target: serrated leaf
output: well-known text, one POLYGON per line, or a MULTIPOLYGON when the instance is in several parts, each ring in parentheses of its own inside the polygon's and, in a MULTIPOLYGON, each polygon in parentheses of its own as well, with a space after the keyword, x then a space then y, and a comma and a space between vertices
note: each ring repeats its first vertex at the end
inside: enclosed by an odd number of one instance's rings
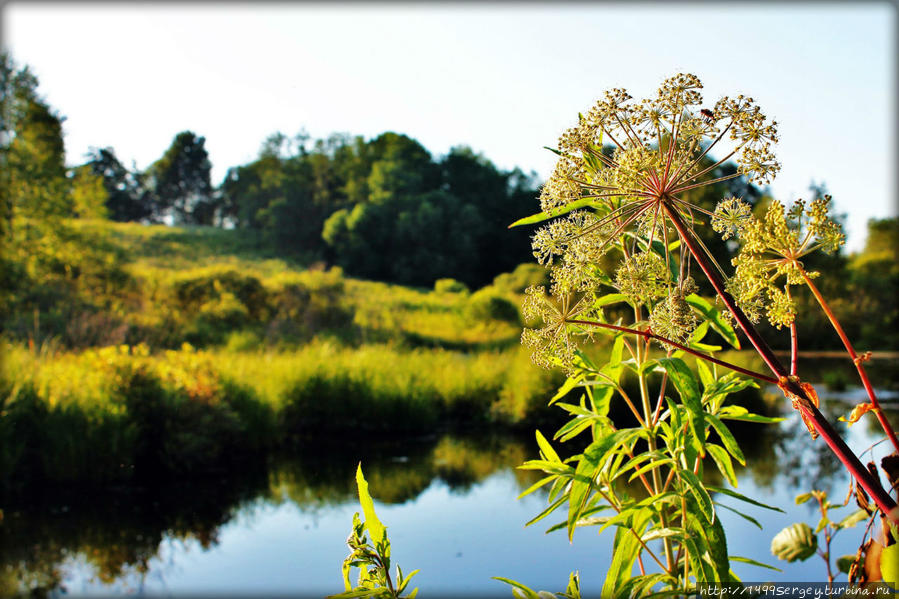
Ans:
POLYGON ((770 549, 773 555, 780 559, 790 562, 803 561, 815 554, 818 544, 817 537, 806 523, 796 523, 781 530, 772 540, 770 549))

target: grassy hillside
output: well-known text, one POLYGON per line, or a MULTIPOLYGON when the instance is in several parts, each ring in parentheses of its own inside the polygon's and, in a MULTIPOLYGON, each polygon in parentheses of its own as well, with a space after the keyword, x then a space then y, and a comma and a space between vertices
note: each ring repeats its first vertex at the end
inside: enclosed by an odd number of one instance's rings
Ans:
POLYGON ((299 438, 343 434, 420 434, 455 425, 519 426, 547 416, 546 403, 562 377, 535 367, 518 344, 521 325, 518 307, 522 288, 539 280, 543 272, 527 265, 497 279, 494 284, 475 292, 452 280, 440 280, 433 289, 417 289, 345 277, 340 270, 276 256, 261 240, 237 231, 79 221, 72 226, 86 245, 78 272, 35 281, 26 293, 20 293, 6 322, 0 420, 0 488, 14 488, 34 482, 115 481, 140 476, 180 476, 230 465, 239 456, 256 455, 299 438))

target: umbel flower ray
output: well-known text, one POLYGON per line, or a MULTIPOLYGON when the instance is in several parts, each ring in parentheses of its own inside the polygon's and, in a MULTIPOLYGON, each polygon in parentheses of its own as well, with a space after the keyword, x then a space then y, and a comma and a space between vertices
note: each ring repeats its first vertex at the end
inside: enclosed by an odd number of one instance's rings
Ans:
MULTIPOLYGON (((515 223, 525 224, 554 219, 536 232, 532 240, 536 259, 551 270, 551 293, 561 305, 573 293, 596 296, 600 287, 611 284, 631 299, 652 307, 651 327, 684 341, 696 323, 683 303, 685 285, 690 288, 690 252, 672 254, 684 234, 673 226, 672 217, 690 226, 700 217, 711 219, 715 214, 684 199, 684 192, 741 176, 757 182, 768 182, 780 168, 770 148, 777 140, 776 123, 769 121, 750 97, 722 98, 709 108, 702 108, 701 82, 695 75, 679 74, 664 81, 654 97, 637 101, 624 89, 612 89, 559 138, 556 167, 540 192, 541 213, 515 223), (622 263, 611 282, 598 266, 612 250, 620 251, 622 263), (739 166, 735 172, 715 178, 716 169, 733 157, 739 166), (707 157, 712 150, 724 157, 713 162, 707 157)), ((692 236, 692 245, 698 245, 718 270, 723 273, 697 235, 692 236)), ((536 332, 525 332, 532 347, 549 348, 536 342, 536 332)), ((546 334, 559 332, 541 329, 546 334)))

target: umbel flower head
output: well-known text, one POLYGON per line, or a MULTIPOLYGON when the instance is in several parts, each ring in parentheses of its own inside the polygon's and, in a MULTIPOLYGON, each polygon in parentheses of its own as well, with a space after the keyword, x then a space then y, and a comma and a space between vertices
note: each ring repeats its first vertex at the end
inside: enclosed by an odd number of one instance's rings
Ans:
MULTIPOLYGON (((630 302, 648 310, 652 328, 671 333, 670 339, 686 340, 695 321, 684 301, 685 284, 690 272, 690 254, 673 255, 674 238, 684 231, 672 227, 674 217, 681 223, 693 223, 699 213, 711 218, 710 212, 683 199, 684 192, 740 176, 767 184, 780 169, 771 148, 777 140, 776 123, 769 121, 750 97, 723 97, 712 105, 703 105, 701 80, 690 74, 678 74, 664 81, 654 96, 637 101, 623 89, 612 89, 559 138, 557 166, 540 192, 541 213, 517 222, 527 224, 553 219, 534 234, 532 247, 539 262, 551 269, 552 293, 562 305, 570 295, 595 296, 603 285, 616 287, 630 302), (737 161, 737 172, 716 178, 717 168, 730 159, 737 161), (713 163, 709 156, 712 151, 724 157, 713 163), (617 269, 608 265, 616 260, 623 261, 617 269)), ((569 323, 556 315, 553 326, 524 333, 527 343, 534 347, 564 349, 561 353, 571 356, 569 337, 560 334, 569 323)))
POLYGON ((806 279, 819 277, 819 272, 805 270, 801 259, 813 251, 820 249, 828 253, 836 252, 845 241, 840 225, 828 216, 831 197, 827 195, 807 203, 800 199, 788 210, 779 202, 771 202, 763 219, 752 217, 749 207, 733 199, 724 201, 716 208, 713 226, 726 237, 734 233, 742 242, 741 250, 733 260, 735 274, 727 283, 727 289, 750 319, 757 323, 763 310, 771 324, 778 328, 791 324, 795 317, 795 308, 789 292, 789 286, 804 284, 806 279))
MULTIPOLYGON (((564 133, 559 140, 557 166, 541 190, 540 203, 544 217, 569 215, 566 220, 557 220, 538 231, 534 239, 535 255, 542 264, 595 262, 619 234, 631 229, 650 239, 667 239, 672 230, 664 223, 672 211, 692 223, 695 212, 713 215, 681 198, 686 191, 740 176, 767 184, 780 169, 771 149, 777 138, 776 123, 769 121, 750 97, 722 98, 710 107, 702 108, 701 83, 695 75, 679 74, 664 81, 654 97, 636 102, 624 89, 612 89, 585 114, 580 114, 578 124, 564 133), (738 164, 737 172, 712 179, 712 174, 721 164, 733 158, 738 164), (712 165, 707 157, 714 148, 724 156, 712 165)), ((585 289, 584 280, 578 280, 579 289, 585 289)))

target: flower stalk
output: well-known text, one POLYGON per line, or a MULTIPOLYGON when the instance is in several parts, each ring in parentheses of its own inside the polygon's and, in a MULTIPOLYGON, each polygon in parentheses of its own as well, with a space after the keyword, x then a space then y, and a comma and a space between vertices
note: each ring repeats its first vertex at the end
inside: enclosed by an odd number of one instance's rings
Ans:
POLYGON ((711 265, 697 243, 696 239, 677 212, 666 203, 663 206, 670 220, 679 233, 682 242, 689 250, 693 258, 699 266, 750 342, 764 361, 781 383, 784 390, 799 398, 799 410, 812 425, 851 474, 868 493, 887 517, 899 523, 899 514, 896 503, 864 466, 842 439, 837 432, 816 407, 804 388, 800 385, 797 377, 792 377, 774 354, 770 347, 724 287, 724 283, 716 269, 711 265))

